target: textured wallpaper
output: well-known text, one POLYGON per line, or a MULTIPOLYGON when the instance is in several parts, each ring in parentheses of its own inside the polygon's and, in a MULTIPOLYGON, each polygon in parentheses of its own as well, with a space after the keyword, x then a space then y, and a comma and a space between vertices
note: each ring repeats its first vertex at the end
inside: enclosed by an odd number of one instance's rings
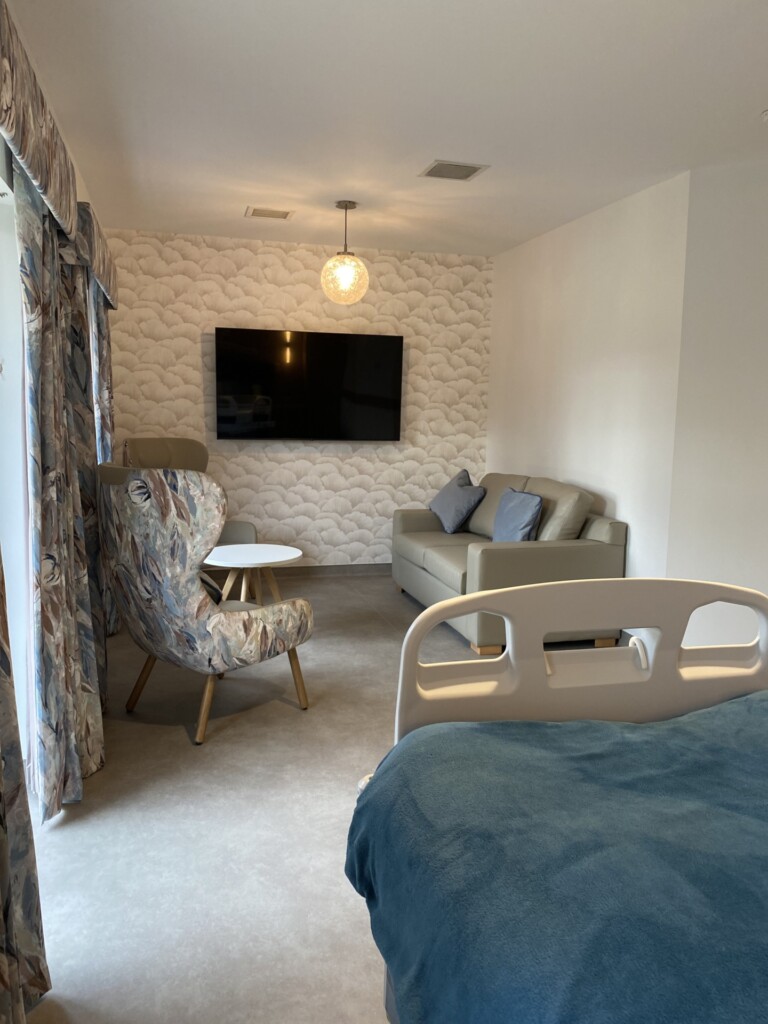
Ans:
POLYGON ((227 490, 230 515, 255 522, 261 539, 300 546, 308 564, 374 563, 391 561, 391 518, 395 508, 424 504, 459 468, 467 468, 475 479, 484 472, 492 262, 485 257, 358 250, 370 269, 371 287, 363 301, 349 308, 327 302, 318 285, 321 267, 333 250, 319 246, 111 231, 108 239, 118 267, 120 307, 111 313, 117 445, 130 435, 186 435, 205 441, 211 454, 209 471, 227 490), (214 327, 220 326, 402 334, 404 338, 403 428, 400 442, 332 443, 216 440, 215 430, 214 327))

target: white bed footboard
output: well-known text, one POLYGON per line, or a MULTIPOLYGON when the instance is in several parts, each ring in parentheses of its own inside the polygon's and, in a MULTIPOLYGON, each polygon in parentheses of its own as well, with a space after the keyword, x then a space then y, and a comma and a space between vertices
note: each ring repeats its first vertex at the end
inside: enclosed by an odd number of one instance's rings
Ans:
POLYGON ((450 721, 524 720, 558 721, 588 719, 643 722, 665 719, 768 687, 768 597, 758 591, 720 584, 683 580, 632 578, 549 583, 478 593, 441 602, 424 611, 409 628, 402 650, 394 742, 421 725, 450 721), (505 618, 506 649, 500 657, 445 663, 422 663, 418 658, 423 639, 438 623, 475 612, 491 612, 505 618), (758 620, 758 636, 753 643, 732 646, 684 647, 682 642, 693 611, 718 601, 753 608, 758 620), (543 651, 543 640, 546 634, 594 630, 632 630, 633 636, 628 647, 543 651))

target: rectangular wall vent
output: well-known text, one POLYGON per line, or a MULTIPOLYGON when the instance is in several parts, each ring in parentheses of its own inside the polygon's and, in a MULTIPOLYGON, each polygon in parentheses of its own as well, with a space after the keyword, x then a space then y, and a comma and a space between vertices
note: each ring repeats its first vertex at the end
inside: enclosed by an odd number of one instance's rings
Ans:
POLYGON ((461 181, 469 181, 491 165, 478 165, 447 161, 436 160, 419 175, 434 178, 438 178, 461 181))
POLYGON ((294 211, 287 211, 247 206, 244 216, 249 217, 286 220, 293 216, 294 211))

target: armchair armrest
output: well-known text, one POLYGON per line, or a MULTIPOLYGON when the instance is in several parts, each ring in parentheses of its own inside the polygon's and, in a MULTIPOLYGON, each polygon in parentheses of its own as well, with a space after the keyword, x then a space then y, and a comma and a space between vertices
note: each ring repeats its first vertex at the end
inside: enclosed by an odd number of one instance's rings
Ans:
POLYGON ((419 508, 415 509, 396 509, 393 514, 393 536, 403 533, 434 531, 443 529, 441 521, 433 512, 426 508, 419 508))
POLYGON ((620 578, 624 573, 624 545, 603 543, 598 541, 576 539, 559 541, 495 542, 470 543, 468 549, 466 593, 472 593, 482 590, 490 590, 530 584, 576 579, 620 578))

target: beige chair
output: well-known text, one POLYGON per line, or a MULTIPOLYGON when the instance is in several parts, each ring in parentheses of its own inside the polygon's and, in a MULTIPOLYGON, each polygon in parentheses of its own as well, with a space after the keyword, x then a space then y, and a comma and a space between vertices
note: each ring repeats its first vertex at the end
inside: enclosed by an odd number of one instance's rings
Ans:
MULTIPOLYGON (((171 436, 167 437, 140 437, 127 438, 123 443, 123 465, 136 468, 166 468, 191 470, 203 473, 207 471, 209 456, 208 450, 205 444, 192 438, 171 436)), ((258 539, 256 528, 251 522, 233 519, 225 522, 217 544, 221 545, 257 543, 258 539)))

